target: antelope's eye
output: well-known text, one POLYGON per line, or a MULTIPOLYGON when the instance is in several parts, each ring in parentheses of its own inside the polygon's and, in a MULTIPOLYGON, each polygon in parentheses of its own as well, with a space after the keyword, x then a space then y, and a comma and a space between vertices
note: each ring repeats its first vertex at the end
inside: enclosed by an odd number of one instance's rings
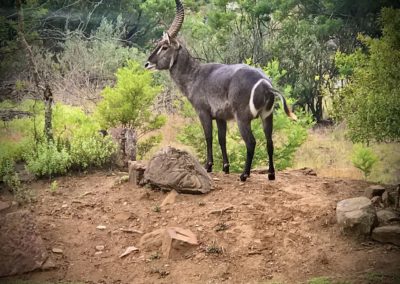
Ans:
POLYGON ((162 46, 162 50, 164 50, 168 49, 168 46, 162 46))

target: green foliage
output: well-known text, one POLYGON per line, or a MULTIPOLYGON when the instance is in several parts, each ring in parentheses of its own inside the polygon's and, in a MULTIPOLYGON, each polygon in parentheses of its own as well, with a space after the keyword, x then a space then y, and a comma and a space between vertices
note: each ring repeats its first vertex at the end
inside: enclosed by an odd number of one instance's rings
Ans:
POLYGON ((57 145, 52 142, 47 143, 43 142, 38 144, 36 149, 34 152, 27 156, 27 167, 30 172, 39 177, 52 177, 58 175, 65 174, 71 166, 71 157, 65 148, 58 149, 57 145))
POLYGON ((58 184, 56 180, 54 180, 50 185, 50 192, 53 193, 57 192, 58 188, 58 184))
POLYGON ((318 278, 309 279, 311 280, 307 281, 307 284, 332 284, 332 282, 329 278, 325 277, 316 277, 318 278))
POLYGON ((361 50, 349 55, 338 53, 336 57, 338 65, 343 77, 347 80, 347 84, 341 89, 339 95, 335 98, 334 109, 337 117, 346 121, 349 130, 348 134, 352 141, 357 142, 366 142, 375 141, 380 142, 399 141, 400 137, 400 98, 399 94, 400 84, 400 74, 398 71, 400 67, 400 10, 387 9, 383 9, 381 19, 383 27, 383 36, 379 39, 374 39, 364 36, 359 36, 359 38, 368 50, 368 54, 363 54, 361 50))
POLYGON ((74 137, 70 144, 70 150, 69 150, 71 162, 72 167, 78 169, 86 169, 89 167, 96 167, 98 168, 111 163, 113 161, 112 159, 117 150, 117 146, 109 136, 103 137, 100 133, 96 133, 89 136, 78 136, 74 137))
POLYGON ((103 99, 97 106, 96 114, 103 128, 107 128, 121 126, 134 129, 138 136, 139 141, 137 155, 141 158, 153 147, 161 141, 161 135, 152 136, 143 141, 140 141, 142 136, 145 134, 161 128, 166 122, 166 117, 155 113, 152 109, 153 102, 157 94, 161 91, 161 87, 154 84, 154 81, 151 73, 146 71, 136 62, 132 61, 128 61, 127 66, 119 69, 117 73, 117 84, 113 87, 106 87, 102 93, 103 99))
POLYGON ((152 128, 152 123, 159 127, 162 123, 162 118, 150 110, 155 97, 162 89, 158 86, 154 86, 151 73, 146 71, 136 62, 132 61, 128 61, 126 67, 120 68, 117 72, 117 84, 113 87, 107 87, 102 91, 103 100, 97 105, 97 114, 104 128, 114 127, 120 125, 129 128, 133 128, 138 132, 142 132, 152 128))
POLYGON ((139 160, 143 160, 146 154, 154 147, 160 143, 162 139, 162 135, 158 134, 160 135, 154 135, 140 141, 137 146, 137 155, 139 160))
POLYGON ((377 156, 374 153, 370 148, 363 146, 359 144, 355 144, 353 150, 352 157, 351 159, 354 166, 359 169, 364 173, 365 178, 367 178, 370 174, 374 165, 378 160, 377 156))
POLYGON ((3 183, 10 188, 11 191, 15 191, 19 189, 21 185, 21 183, 17 173, 15 171, 15 165, 14 160, 9 157, 2 155, 1 154, 0 159, 0 178, 3 183))

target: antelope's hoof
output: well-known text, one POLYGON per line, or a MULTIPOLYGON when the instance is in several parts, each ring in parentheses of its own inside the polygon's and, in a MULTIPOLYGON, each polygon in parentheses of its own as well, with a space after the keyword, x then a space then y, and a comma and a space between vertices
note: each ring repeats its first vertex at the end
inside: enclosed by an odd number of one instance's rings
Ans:
POLYGON ((229 169, 230 165, 228 164, 224 164, 223 167, 223 171, 225 174, 229 174, 229 169))
POLYGON ((245 182, 249 176, 247 173, 243 173, 242 175, 241 173, 240 180, 243 182, 245 182))
POLYGON ((271 180, 275 180, 275 173, 268 173, 268 179, 271 180))
POLYGON ((210 162, 206 164, 205 167, 206 171, 210 173, 211 171, 212 173, 212 168, 213 164, 214 163, 210 162))

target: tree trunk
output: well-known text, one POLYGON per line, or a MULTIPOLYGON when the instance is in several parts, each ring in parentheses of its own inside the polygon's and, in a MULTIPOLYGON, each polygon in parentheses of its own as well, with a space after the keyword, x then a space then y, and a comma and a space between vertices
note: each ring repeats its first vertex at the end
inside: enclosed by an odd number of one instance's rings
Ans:
POLYGON ((53 141, 52 122, 52 115, 53 95, 50 86, 39 74, 32 50, 30 46, 26 40, 24 32, 24 19, 22 7, 21 0, 16 0, 16 5, 18 16, 18 36, 21 43, 23 47, 26 51, 26 55, 32 69, 34 82, 38 92, 43 91, 43 99, 45 103, 45 125, 44 132, 46 137, 48 141, 53 141), (40 83, 41 80, 44 84, 44 88, 40 83))
POLYGON ((128 161, 136 161, 137 157, 137 135, 135 130, 131 128, 127 128, 125 134, 125 154, 128 161))
POLYGON ((53 99, 53 95, 50 88, 48 84, 46 84, 46 87, 44 92, 45 110, 45 124, 44 129, 45 137, 46 137, 48 141, 53 141, 52 121, 52 111, 53 99))

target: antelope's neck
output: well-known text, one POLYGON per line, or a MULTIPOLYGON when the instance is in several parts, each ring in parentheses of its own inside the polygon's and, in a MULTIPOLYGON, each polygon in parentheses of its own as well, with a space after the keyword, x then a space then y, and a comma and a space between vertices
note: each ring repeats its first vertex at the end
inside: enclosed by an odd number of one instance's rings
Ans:
POLYGON ((190 97, 191 90, 191 86, 193 86, 196 75, 200 68, 200 63, 189 54, 185 47, 181 47, 181 49, 177 56, 174 64, 170 70, 170 74, 172 78, 181 91, 185 96, 190 97))

